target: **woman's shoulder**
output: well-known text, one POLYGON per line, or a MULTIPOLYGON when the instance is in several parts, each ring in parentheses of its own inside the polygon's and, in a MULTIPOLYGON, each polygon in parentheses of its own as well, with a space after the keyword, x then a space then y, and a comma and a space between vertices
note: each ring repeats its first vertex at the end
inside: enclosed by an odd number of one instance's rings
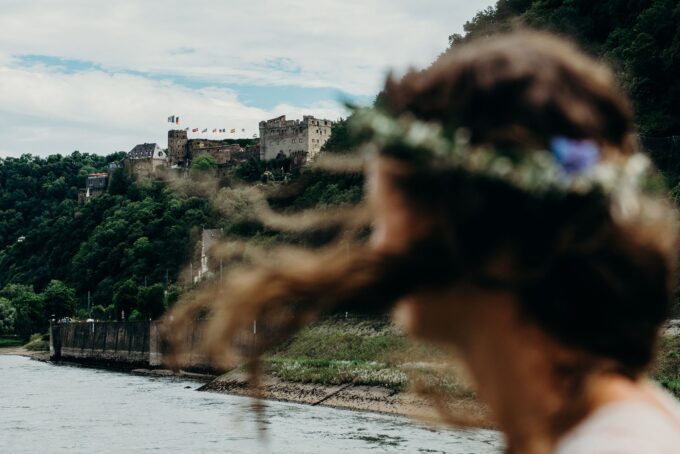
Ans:
POLYGON ((588 454, 677 453, 680 449, 680 403, 667 393, 658 388, 653 391, 655 400, 631 399, 608 404, 597 410, 563 437, 555 448, 556 454, 588 454))

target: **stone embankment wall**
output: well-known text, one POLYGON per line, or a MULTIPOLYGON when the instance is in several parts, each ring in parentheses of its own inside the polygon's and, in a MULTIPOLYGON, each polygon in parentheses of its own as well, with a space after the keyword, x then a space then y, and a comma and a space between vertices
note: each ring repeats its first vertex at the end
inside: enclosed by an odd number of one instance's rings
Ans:
POLYGON ((135 365, 159 365, 162 358, 160 350, 160 342, 157 323, 153 322, 76 322, 72 323, 53 323, 50 330, 50 357, 55 360, 87 360, 135 365))
MULTIPOLYGON (((159 322, 150 321, 140 322, 83 322, 53 323, 50 328, 50 359, 57 361, 62 360, 71 361, 108 363, 113 365, 128 366, 142 366, 157 367, 162 366, 167 358, 167 342, 163 337, 159 328, 159 322)), ((177 357, 183 370, 211 370, 209 359, 197 348, 203 336, 204 326, 202 322, 196 321, 186 339, 186 345, 180 346, 181 354, 177 357)), ((248 345, 252 342, 253 333, 246 333, 238 340, 239 344, 248 345)))

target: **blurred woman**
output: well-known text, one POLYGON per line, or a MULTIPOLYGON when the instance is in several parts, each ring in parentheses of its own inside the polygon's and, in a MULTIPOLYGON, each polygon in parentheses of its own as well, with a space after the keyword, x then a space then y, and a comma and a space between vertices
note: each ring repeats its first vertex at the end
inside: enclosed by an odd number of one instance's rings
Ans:
POLYGON ((223 293, 206 293, 177 312, 179 321, 192 318, 200 310, 212 313, 207 343, 215 358, 240 328, 255 317, 279 324, 287 334, 311 320, 317 312, 344 305, 369 309, 395 306, 395 314, 411 335, 455 348, 469 370, 480 399, 487 403, 512 453, 671 453, 680 447, 680 407, 670 396, 646 379, 661 324, 667 315, 675 282, 678 220, 648 159, 637 150, 631 104, 618 88, 611 71, 562 39, 543 33, 517 32, 459 46, 427 69, 387 81, 379 108, 355 112, 352 126, 368 157, 367 174, 372 233, 368 243, 293 254, 234 273, 223 293))

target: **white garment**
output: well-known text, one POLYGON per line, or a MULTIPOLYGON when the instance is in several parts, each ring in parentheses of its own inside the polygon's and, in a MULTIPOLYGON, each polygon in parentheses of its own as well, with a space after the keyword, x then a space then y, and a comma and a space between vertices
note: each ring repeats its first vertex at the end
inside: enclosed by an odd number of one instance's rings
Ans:
POLYGON ((597 410, 565 435, 556 446, 555 454, 680 454, 680 403, 669 394, 656 386, 652 390, 656 403, 643 399, 630 399, 605 405, 597 410))

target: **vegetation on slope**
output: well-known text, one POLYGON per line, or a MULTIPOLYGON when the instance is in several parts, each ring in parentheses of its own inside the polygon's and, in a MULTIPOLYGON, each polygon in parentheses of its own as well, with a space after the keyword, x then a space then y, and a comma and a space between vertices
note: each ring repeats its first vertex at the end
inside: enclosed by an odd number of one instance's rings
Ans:
POLYGON ((631 95, 636 109, 640 134, 648 136, 680 135, 680 79, 676 76, 680 71, 680 4, 675 0, 644 0, 640 1, 614 0, 597 1, 575 0, 499 0, 495 5, 480 12, 464 25, 465 35, 450 35, 450 45, 454 47, 462 42, 519 25, 551 30, 571 37, 593 54, 600 56, 618 68, 621 82, 631 95))

